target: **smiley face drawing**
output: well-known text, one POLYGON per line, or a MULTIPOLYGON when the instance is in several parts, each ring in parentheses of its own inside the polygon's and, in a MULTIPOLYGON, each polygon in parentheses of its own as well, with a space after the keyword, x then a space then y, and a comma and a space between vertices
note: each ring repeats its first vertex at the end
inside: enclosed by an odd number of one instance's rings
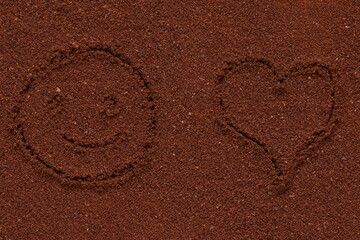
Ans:
POLYGON ((41 69, 32 77, 20 96, 16 117, 17 127, 21 136, 22 141, 34 160, 52 173, 67 181, 86 183, 96 183, 122 179, 125 175, 129 175, 133 168, 146 160, 145 154, 151 147, 152 112, 154 108, 150 90, 140 71, 121 55, 115 53, 108 49, 98 48, 73 49, 59 54, 47 66, 41 69))

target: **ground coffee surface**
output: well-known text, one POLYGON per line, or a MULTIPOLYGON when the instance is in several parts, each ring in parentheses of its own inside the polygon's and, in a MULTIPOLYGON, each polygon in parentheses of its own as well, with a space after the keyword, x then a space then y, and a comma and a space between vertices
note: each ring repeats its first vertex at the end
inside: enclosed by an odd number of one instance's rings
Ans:
POLYGON ((252 239, 256 240, 327 239, 360 239, 359 207, 360 107, 360 23, 360 3, 354 0, 340 1, 127 1, 36 1, 0 1, 0 239, 252 239))

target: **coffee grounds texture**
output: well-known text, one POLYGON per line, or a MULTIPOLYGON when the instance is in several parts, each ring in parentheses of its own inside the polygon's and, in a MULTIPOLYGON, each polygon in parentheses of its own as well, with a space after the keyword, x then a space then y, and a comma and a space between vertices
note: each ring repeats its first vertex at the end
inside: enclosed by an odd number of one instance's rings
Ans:
POLYGON ((359 178, 360 134, 359 24, 360 3, 354 0, 300 1, 76 1, 35 1, 0 1, 0 239, 252 239, 256 240, 327 239, 359 239, 359 178))

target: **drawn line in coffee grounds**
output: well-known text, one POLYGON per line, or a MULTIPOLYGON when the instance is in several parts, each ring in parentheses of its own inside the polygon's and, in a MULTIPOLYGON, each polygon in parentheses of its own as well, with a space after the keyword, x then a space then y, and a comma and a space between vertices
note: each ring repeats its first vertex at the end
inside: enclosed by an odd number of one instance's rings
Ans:
MULTIPOLYGON (((335 100, 335 91, 333 75, 329 67, 317 62, 292 68, 289 73, 279 77, 274 67, 269 61, 262 59, 247 58, 245 59, 232 62, 227 62, 227 67, 223 69, 223 73, 218 78, 218 87, 219 103, 224 114, 223 118, 225 126, 230 128, 233 132, 254 143, 258 146, 263 149, 263 151, 270 155, 270 159, 275 173, 275 180, 276 184, 283 185, 285 180, 286 181, 285 185, 290 185, 293 177, 300 166, 304 163, 304 159, 309 158, 311 154, 308 150, 315 148, 316 144, 330 136, 332 134, 334 127, 337 122, 334 115, 336 103, 335 100), (222 86, 226 84, 225 78, 233 71, 240 66, 248 63, 251 64, 258 64, 267 68, 277 82, 281 84, 293 74, 305 70, 311 70, 317 68, 322 69, 327 75, 331 85, 331 91, 329 94, 329 99, 331 103, 329 107, 327 118, 324 125, 312 133, 308 139, 304 139, 303 146, 296 150, 293 157, 294 164, 287 171, 280 166, 277 159, 269 149, 266 144, 251 134, 235 125, 229 118, 224 102, 222 86)), ((289 189, 289 187, 284 191, 282 193, 289 189)))
MULTIPOLYGON (((46 169, 68 182, 74 183, 78 182, 82 184, 97 184, 102 182, 106 183, 118 178, 119 182, 133 175, 133 170, 148 161, 147 156, 152 147, 152 138, 156 123, 156 119, 154 119, 155 102, 151 89, 150 84, 144 77, 139 68, 135 66, 129 59, 107 47, 87 47, 83 48, 74 48, 63 51, 56 51, 49 63, 41 66, 33 72, 22 90, 19 91, 19 98, 13 111, 14 115, 13 119, 16 124, 16 129, 20 137, 20 141, 33 160, 34 160, 46 169), (148 137, 146 141, 142 143, 142 147, 144 154, 130 161, 120 163, 113 166, 111 172, 101 173, 95 175, 87 174, 76 175, 70 174, 67 171, 53 163, 43 159, 39 153, 39 147, 34 148, 26 133, 24 123, 24 114, 20 116, 22 112, 22 105, 25 104, 25 95, 29 93, 33 88, 34 83, 38 81, 39 76, 43 77, 45 73, 58 69, 79 57, 87 57, 87 55, 98 54, 105 54, 116 59, 123 64, 129 67, 142 83, 144 90, 141 90, 147 103, 146 107, 147 119, 150 123, 147 125, 148 137)), ((70 144, 86 149, 101 149, 127 139, 127 135, 123 132, 118 132, 102 141, 88 142, 80 140, 66 133, 61 136, 62 139, 70 144)), ((62 95, 56 94, 48 100, 49 110, 55 109, 61 105, 61 101, 62 95)), ((113 96, 108 96, 104 98, 111 103, 112 108, 116 108, 117 102, 113 96)), ((60 144, 51 143, 47 143, 47 146, 54 146, 60 144)), ((108 118, 113 118, 116 114, 110 113, 108 118)), ((44 144, 40 143, 36 146, 43 146, 44 144)))
MULTIPOLYGON (((267 149, 265 144, 261 142, 257 139, 244 131, 240 130, 235 126, 231 123, 227 123, 229 127, 230 127, 234 130, 239 134, 245 138, 253 142, 263 149, 266 153, 270 153, 271 152, 267 149)), ((275 158, 271 157, 271 161, 276 175, 279 176, 283 175, 283 173, 279 166, 278 166, 276 161, 275 158)))
POLYGON ((77 140, 72 137, 71 137, 66 134, 63 135, 63 139, 70 143, 78 146, 84 148, 102 148, 107 146, 116 142, 120 139, 122 134, 120 133, 116 133, 116 134, 112 136, 104 141, 99 143, 100 142, 90 143, 86 142, 77 140))

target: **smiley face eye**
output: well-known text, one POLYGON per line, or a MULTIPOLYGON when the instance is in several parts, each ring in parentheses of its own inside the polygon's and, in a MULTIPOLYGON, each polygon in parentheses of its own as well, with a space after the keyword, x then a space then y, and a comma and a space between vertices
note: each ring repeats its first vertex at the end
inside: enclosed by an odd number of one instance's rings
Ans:
POLYGON ((59 105, 61 100, 61 98, 59 94, 57 94, 53 96, 46 102, 49 104, 50 108, 53 108, 59 105))
POLYGON ((103 104, 100 110, 100 114, 102 118, 112 118, 118 115, 120 111, 120 104, 117 98, 113 95, 108 95, 110 96, 106 96, 103 100, 103 104))

